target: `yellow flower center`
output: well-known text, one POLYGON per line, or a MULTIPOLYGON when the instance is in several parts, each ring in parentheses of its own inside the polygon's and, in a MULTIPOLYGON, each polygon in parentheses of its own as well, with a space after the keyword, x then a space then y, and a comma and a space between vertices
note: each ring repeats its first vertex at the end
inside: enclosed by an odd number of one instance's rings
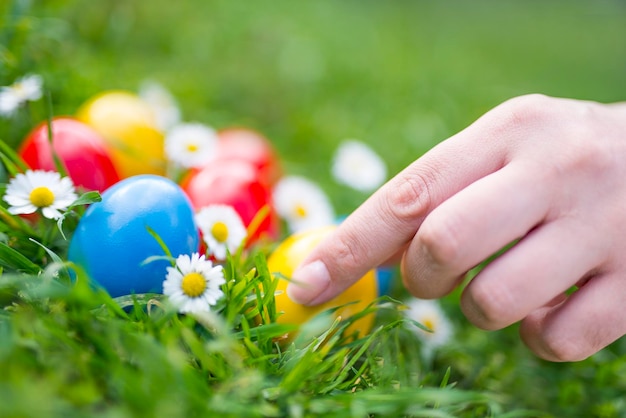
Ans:
POLYGON ((195 153, 197 150, 198 152, 199 146, 195 143, 188 143, 186 146, 187 151, 191 153, 195 153))
POLYGON ((295 206, 294 211, 296 217, 300 218, 304 218, 307 216, 307 212, 306 208, 302 205, 299 204, 295 206))
POLYGON ((49 188, 42 186, 33 189, 30 194, 29 198, 32 204, 38 208, 47 207, 53 204, 55 196, 53 192, 49 188))
POLYGON ((216 240, 220 243, 226 242, 228 238, 229 234, 229 232, 228 228, 226 224, 218 221, 214 223, 211 229, 211 233, 216 240))
POLYGON ((431 318, 425 318, 422 322, 422 324, 434 332, 435 332, 435 325, 436 325, 435 321, 431 318))
POLYGON ((198 297, 203 294, 207 286, 206 280, 202 274, 196 272, 192 272, 185 275, 182 280, 182 289, 184 293, 188 296, 193 298, 198 297))

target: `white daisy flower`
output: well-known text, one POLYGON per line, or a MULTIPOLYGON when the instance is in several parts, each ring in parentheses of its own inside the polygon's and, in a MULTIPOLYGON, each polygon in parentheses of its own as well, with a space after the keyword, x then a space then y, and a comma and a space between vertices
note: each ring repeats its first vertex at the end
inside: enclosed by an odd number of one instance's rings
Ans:
POLYGON ((203 234, 203 238, 207 246, 208 253, 212 255, 218 260, 225 260, 227 252, 234 253, 244 241, 247 235, 247 230, 241 218, 234 208, 227 205, 216 204, 204 207, 196 214, 195 219, 196 223, 203 234))
POLYGON ((42 95, 42 87, 43 81, 41 76, 37 75, 25 75, 14 82, 12 85, 0 87, 0 115, 5 116, 10 116, 16 111, 19 106, 28 101, 35 101, 40 99, 42 95))
POLYGON ((387 174, 387 169, 385 164, 381 158, 368 146, 364 143, 356 140, 347 140, 342 142, 336 151, 333 159, 332 172, 333 176, 338 182, 360 191, 367 192, 371 192, 380 186, 385 182, 387 174))
POLYGON ((156 81, 147 80, 141 84, 138 92, 140 97, 152 110, 155 116, 157 126, 164 132, 181 122, 181 112, 176 100, 166 88, 156 81))
POLYGON ((314 228, 331 225, 334 223, 335 217, 333 208, 327 196, 317 184, 305 178, 297 176, 284 176, 276 185, 273 190, 273 199, 275 208, 278 215, 286 221, 292 233, 314 228))
POLYGON ((427 348, 432 349, 446 344, 452 338, 453 330, 451 323, 437 301, 433 300, 413 299, 407 305, 408 309, 403 311, 407 318, 411 319, 420 323, 431 330, 433 332, 428 332, 416 327, 414 328, 417 335, 427 348))
POLYGON ((218 139, 216 131, 210 127, 200 123, 183 123, 173 127, 167 134, 165 140, 165 150, 167 158, 178 165, 186 168, 203 167, 211 161, 215 154, 218 139))
POLYGON ((167 274, 163 286, 163 292, 178 309, 182 313, 210 311, 210 306, 215 305, 224 294, 220 286, 226 283, 222 265, 214 265, 210 260, 206 260, 204 255, 193 253, 191 257, 187 255, 178 256, 175 267, 167 267, 167 274))
POLYGON ((62 217, 61 211, 65 211, 78 197, 72 180, 68 177, 61 178, 60 174, 57 172, 38 170, 34 171, 30 170, 22 174, 17 174, 8 184, 3 199, 10 205, 8 209, 9 213, 14 214, 29 214, 41 209, 43 216, 50 219, 58 219, 62 217))
POLYGON ((0 87, 0 116, 10 116, 16 111, 20 104, 18 99, 11 91, 9 87, 0 87))

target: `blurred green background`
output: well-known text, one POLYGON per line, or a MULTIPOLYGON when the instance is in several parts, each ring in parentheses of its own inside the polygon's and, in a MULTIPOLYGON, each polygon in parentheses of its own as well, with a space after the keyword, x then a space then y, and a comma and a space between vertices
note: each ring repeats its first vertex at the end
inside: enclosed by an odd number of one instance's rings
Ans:
MULTIPOLYGON (((511 97, 531 92, 608 102, 626 99, 626 2, 617 0, 581 1, 489 1, 269 0, 247 1, 221 0, 174 1, 154 0, 60 1, 3 1, 4 30, 0 55, 0 82, 5 85, 26 71, 42 74, 52 95, 54 114, 71 114, 89 97, 105 89, 137 89, 146 78, 162 83, 179 101, 185 121, 201 121, 218 128, 237 124, 257 128, 274 142, 289 172, 314 176, 331 194, 339 212, 349 212, 363 197, 336 186, 329 177, 329 161, 339 140, 353 137, 369 143, 385 160, 394 174, 433 145, 467 126, 484 112, 511 97)), ((18 142, 31 123, 12 128, 5 122, 0 127, 12 143, 18 142)))
MULTIPOLYGON (((44 77, 54 115, 71 114, 90 96, 108 89, 136 90, 145 79, 159 81, 177 98, 185 121, 198 121, 220 128, 235 125, 254 127, 273 141, 288 173, 304 175, 318 182, 329 194, 338 213, 348 213, 368 196, 334 183, 330 173, 330 160, 340 140, 356 137, 372 146, 386 161, 393 175, 434 145, 462 129, 486 111, 511 97, 532 93, 608 102, 626 100, 626 2, 622 0, 573 1, 532 1, 308 0, 205 0, 3 1, 0 7, 0 85, 6 85, 25 73, 38 73, 44 77)), ((494 334, 475 330, 461 316, 453 296, 444 301, 459 330, 455 344, 436 358, 432 369, 442 373, 451 365, 452 377, 461 387, 507 394, 511 406, 539 408, 559 416, 626 416, 626 403, 621 399, 626 390, 625 344, 619 342, 583 363, 554 365, 532 357, 517 339, 515 327, 494 334)), ((0 137, 15 146, 49 111, 44 100, 12 120, 0 119, 0 137)))

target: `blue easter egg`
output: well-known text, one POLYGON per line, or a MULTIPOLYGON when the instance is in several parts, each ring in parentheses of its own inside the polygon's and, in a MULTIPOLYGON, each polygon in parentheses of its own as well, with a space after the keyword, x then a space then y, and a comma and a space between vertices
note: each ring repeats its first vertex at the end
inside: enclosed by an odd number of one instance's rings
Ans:
POLYGON ((381 296, 385 295, 389 295, 391 290, 395 273, 395 269, 391 267, 380 266, 376 270, 376 275, 378 290, 378 295, 381 296))
POLYGON ((199 236, 194 220, 194 211, 188 198, 179 186, 169 179, 156 175, 139 175, 124 179, 107 189, 102 195, 102 201, 91 205, 78 223, 69 247, 68 259, 81 266, 95 283, 107 290, 112 297, 136 293, 162 292, 162 284, 166 275, 166 267, 172 265, 166 260, 158 260, 144 263, 149 257, 166 255, 161 246, 149 232, 148 228, 152 229, 161 239, 174 257, 183 254, 190 254, 198 250, 199 236))

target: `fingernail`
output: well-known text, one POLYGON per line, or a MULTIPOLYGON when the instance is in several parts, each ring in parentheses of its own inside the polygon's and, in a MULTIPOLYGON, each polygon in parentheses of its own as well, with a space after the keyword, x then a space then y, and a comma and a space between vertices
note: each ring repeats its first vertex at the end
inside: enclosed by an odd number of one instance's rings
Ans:
POLYGON ((287 286, 287 294, 290 299, 297 303, 305 305, 313 304, 316 298, 326 290, 330 283, 330 276, 326 266, 322 261, 318 260, 311 263, 298 267, 294 272, 292 278, 293 281, 287 286))

